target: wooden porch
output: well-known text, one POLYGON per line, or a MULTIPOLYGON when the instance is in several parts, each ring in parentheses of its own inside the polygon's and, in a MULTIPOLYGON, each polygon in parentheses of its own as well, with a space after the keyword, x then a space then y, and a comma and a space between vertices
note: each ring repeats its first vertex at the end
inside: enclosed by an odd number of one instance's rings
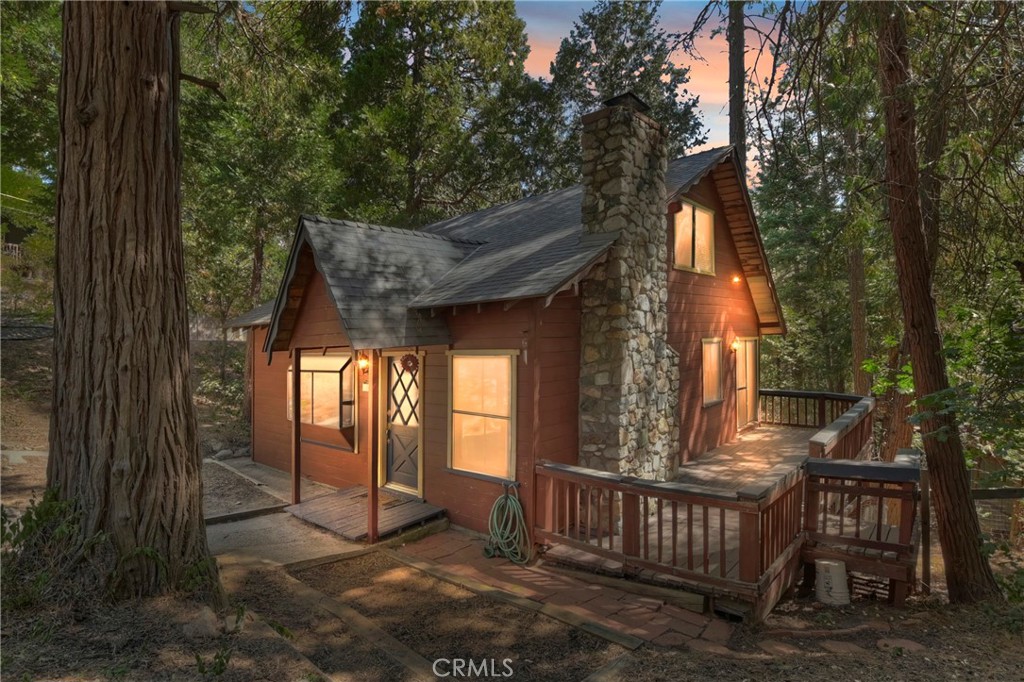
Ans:
MULTIPOLYGON (((570 551, 626 573, 646 571, 670 575, 681 587, 716 598, 723 596, 751 603, 755 619, 763 618, 798 577, 802 551, 809 536, 824 545, 834 538, 839 545, 852 543, 897 553, 905 565, 918 490, 906 488, 907 482, 920 479, 904 471, 898 471, 899 495, 886 495, 893 472, 884 467, 835 469, 825 482, 807 486, 806 462, 855 459, 869 453, 873 399, 792 391, 761 391, 760 427, 744 433, 733 443, 717 448, 698 460, 682 465, 675 481, 648 481, 584 468, 544 462, 536 466, 537 492, 535 539, 561 552, 570 551), (877 503, 875 516, 862 515, 862 498, 896 497, 896 509, 877 503), (852 480, 851 487, 842 489, 839 505, 829 496, 852 480), (857 514, 851 514, 847 506, 856 505, 857 514)), ((901 466, 919 471, 919 464, 901 466)))
MULTIPOLYGON (((286 507, 285 511, 303 520, 340 535, 346 539, 356 541, 365 539, 368 535, 368 524, 369 492, 364 486, 355 486, 286 507)), ((419 500, 391 495, 381 490, 377 496, 377 531, 381 537, 421 524, 444 515, 445 510, 419 500)))

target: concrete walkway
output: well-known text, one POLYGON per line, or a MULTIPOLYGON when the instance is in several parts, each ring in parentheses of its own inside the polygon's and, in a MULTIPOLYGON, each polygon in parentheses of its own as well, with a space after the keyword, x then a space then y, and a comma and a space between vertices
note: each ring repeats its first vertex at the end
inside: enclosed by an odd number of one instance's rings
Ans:
POLYGON ((440 568, 451 575, 486 584, 545 605, 554 605, 572 613, 583 621, 591 622, 660 646, 678 647, 685 646, 703 651, 722 652, 732 634, 733 626, 726 621, 667 603, 661 599, 639 595, 612 587, 590 583, 543 567, 525 567, 516 565, 504 559, 487 559, 482 552, 487 542, 479 536, 461 530, 451 529, 400 548, 399 554, 440 568))
MULTIPOLYGON (((286 503, 291 503, 291 474, 256 462, 247 457, 237 457, 218 461, 217 463, 259 486, 263 490, 286 503)), ((335 488, 315 482, 303 476, 300 491, 303 501, 310 500, 320 496, 334 492, 335 488)))
POLYGON ((247 519, 207 526, 208 541, 212 553, 228 561, 239 562, 259 561, 281 565, 329 557, 362 549, 364 544, 347 541, 338 536, 311 526, 284 512, 280 512, 247 519))

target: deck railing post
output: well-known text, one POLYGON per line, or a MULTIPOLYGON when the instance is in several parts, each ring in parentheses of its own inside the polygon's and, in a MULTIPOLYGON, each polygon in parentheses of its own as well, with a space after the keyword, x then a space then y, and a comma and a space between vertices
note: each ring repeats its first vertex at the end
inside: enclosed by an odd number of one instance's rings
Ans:
POLYGON ((823 428, 827 424, 826 417, 826 400, 823 395, 819 395, 817 400, 818 406, 818 417, 817 424, 818 428, 823 428))
POLYGON ((761 564, 762 548, 759 536, 760 518, 758 512, 748 511, 739 513, 739 579, 744 582, 753 583, 757 582, 764 567, 761 564))
POLYGON ((635 494, 623 492, 622 497, 622 552, 628 556, 640 556, 640 504, 639 497, 635 494))

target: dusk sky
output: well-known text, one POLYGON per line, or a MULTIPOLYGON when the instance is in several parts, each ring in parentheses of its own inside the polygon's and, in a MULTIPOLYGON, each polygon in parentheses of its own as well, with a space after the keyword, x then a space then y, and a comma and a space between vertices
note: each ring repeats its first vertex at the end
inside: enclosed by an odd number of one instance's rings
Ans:
MULTIPOLYGON (((708 129, 708 147, 728 144, 727 102, 728 98, 728 69, 727 46, 724 34, 711 39, 707 35, 710 31, 706 29, 697 46, 706 63, 691 60, 683 53, 676 55, 676 62, 691 67, 688 89, 693 94, 699 95, 704 127, 708 129)), ((516 5, 518 13, 525 22, 531 52, 526 63, 527 70, 532 76, 550 78, 549 69, 562 39, 568 35, 581 12, 595 3, 588 2, 550 1, 542 0, 517 0, 516 5)), ((662 27, 669 32, 683 32, 690 29, 696 16, 705 3, 699 2, 665 1, 660 10, 662 27)), ((748 47, 748 60, 751 55, 748 47)))

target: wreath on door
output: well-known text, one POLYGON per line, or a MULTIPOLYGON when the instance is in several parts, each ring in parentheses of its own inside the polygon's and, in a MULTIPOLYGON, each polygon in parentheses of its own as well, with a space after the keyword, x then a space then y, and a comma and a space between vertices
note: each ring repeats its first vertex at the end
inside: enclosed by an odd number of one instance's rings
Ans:
POLYGON ((407 354, 401 357, 400 363, 404 370, 411 373, 416 372, 419 366, 419 361, 417 356, 413 354, 407 354))

